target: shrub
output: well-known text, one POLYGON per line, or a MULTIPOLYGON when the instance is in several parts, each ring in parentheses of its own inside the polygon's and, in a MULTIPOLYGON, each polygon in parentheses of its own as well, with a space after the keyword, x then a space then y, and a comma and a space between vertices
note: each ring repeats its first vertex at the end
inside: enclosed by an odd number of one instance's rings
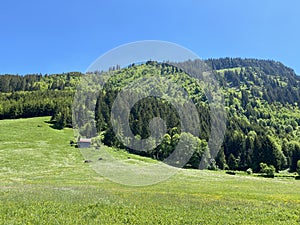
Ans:
POLYGON ((218 168, 216 164, 215 160, 212 160, 209 166, 208 167, 209 170, 218 170, 218 168))
POLYGON ((250 168, 249 167, 246 171, 247 174, 251 175, 253 172, 254 171, 250 168))
POLYGON ((260 169, 261 167, 260 173, 266 174, 268 177, 274 177, 275 171, 276 171, 274 166, 272 165, 269 166, 265 163, 260 163, 260 169))

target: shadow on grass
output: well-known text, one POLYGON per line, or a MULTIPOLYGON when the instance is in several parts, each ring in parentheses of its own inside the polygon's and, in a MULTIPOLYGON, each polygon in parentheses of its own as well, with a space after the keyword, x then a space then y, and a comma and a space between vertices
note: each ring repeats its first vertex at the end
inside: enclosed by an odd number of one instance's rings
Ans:
POLYGON ((51 120, 53 121, 49 120, 50 121, 43 121, 48 124, 50 128, 58 130, 61 130, 65 127, 58 126, 56 122, 57 121, 51 120))

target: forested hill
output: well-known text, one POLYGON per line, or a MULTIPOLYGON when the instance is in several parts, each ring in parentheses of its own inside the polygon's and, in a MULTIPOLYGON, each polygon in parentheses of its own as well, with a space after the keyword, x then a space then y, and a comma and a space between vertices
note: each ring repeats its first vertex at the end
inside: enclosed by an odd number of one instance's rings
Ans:
MULTIPOLYGON (((297 162, 300 158, 300 93, 299 78, 293 70, 278 62, 266 60, 230 58, 210 59, 205 62, 212 67, 221 86, 225 97, 226 110, 228 115, 227 128, 224 143, 216 159, 216 166, 222 169, 228 168, 245 170, 250 167, 255 171, 259 171, 259 163, 263 162, 269 165, 273 165, 277 170, 289 169, 295 171, 297 162)), ((149 98, 135 105, 131 112, 130 123, 133 133, 139 138, 145 138, 149 136, 149 131, 145 123, 154 117, 159 116, 167 120, 167 133, 164 137, 162 144, 152 151, 144 154, 163 161, 173 150, 180 138, 188 138, 197 144, 198 149, 191 159, 188 166, 197 167, 203 153, 209 150, 207 144, 210 128, 209 106, 201 90, 190 77, 178 69, 165 63, 149 62, 139 65, 132 65, 127 68, 114 71, 114 75, 107 84, 105 91, 101 92, 98 98, 96 106, 97 131, 101 133, 105 144, 122 148, 125 147, 116 139, 112 129, 111 122, 109 117, 112 104, 119 91, 133 79, 137 79, 144 76, 158 75, 167 77, 184 87, 197 106, 201 120, 201 129, 199 137, 194 137, 189 134, 181 133, 178 115, 171 104, 167 104, 159 99, 149 98)), ((71 106, 76 86, 84 75, 80 73, 67 73, 52 75, 29 75, 25 76, 9 75, 0 75, 0 119, 51 115, 56 128, 61 128, 65 126, 71 126, 71 106)), ((90 125, 86 123, 86 136, 89 136, 90 125)))
POLYGON ((9 92, 28 91, 34 91, 57 90, 70 90, 75 88, 80 78, 83 74, 79 72, 70 72, 68 73, 47 75, 37 74, 30 74, 22 76, 18 75, 4 74, 6 75, 0 75, 0 92, 5 93, 9 92))
POLYGON ((206 61, 208 65, 209 65, 222 76, 220 77, 221 85, 225 88, 229 86, 243 89, 244 85, 247 89, 251 90, 252 96, 261 97, 265 100, 271 103, 276 101, 284 104, 288 103, 292 104, 296 102, 299 103, 300 99, 299 90, 299 85, 300 77, 296 75, 292 69, 285 66, 282 63, 270 60, 244 59, 236 59, 227 58, 223 59, 211 59, 206 61), (259 95, 258 91, 261 91, 262 96, 257 96, 259 95))
POLYGON ((265 74, 274 75, 281 75, 294 77, 296 75, 293 69, 289 68, 285 66, 281 63, 277 61, 271 60, 261 60, 253 59, 231 58, 221 58, 219 59, 211 59, 205 60, 206 64, 207 64, 214 70, 227 69, 240 67, 241 68, 249 67, 258 69, 265 74))

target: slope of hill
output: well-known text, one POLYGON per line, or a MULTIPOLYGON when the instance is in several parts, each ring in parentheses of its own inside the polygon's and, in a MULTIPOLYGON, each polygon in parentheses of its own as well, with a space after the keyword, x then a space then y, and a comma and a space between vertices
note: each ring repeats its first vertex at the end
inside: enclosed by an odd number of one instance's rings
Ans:
MULTIPOLYGON (((83 163, 83 158, 79 150, 69 145, 69 141, 74 137, 71 129, 67 128, 60 130, 51 128, 50 117, 42 117, 40 118, 5 120, 0 120, 0 157, 1 161, 0 174, 0 224, 163 224, 299 224, 300 190, 300 183, 294 179, 278 178, 274 180, 242 175, 231 176, 222 171, 194 170, 180 170, 175 176, 164 182, 154 185, 142 187, 134 187, 121 185, 111 182, 95 173, 88 164, 83 163)), ((121 151, 123 160, 133 156, 121 151)))
MULTIPOLYGON (((216 76, 220 83, 225 97, 225 104, 228 116, 227 128, 224 143, 216 159, 217 166, 222 169, 227 168, 245 170, 250 167, 255 171, 259 171, 261 162, 276 166, 276 170, 288 169, 295 171, 297 162, 300 158, 299 149, 299 132, 300 112, 298 107, 299 99, 298 77, 292 71, 281 64, 269 61, 250 60, 244 64, 234 63, 227 63, 228 59, 224 59, 223 69, 214 71, 216 76), (266 71, 270 71, 275 74, 265 74, 266 71), (278 65, 271 70, 273 64, 278 65)), ((166 77, 185 89, 197 106, 198 112, 201 117, 201 125, 200 136, 193 140, 198 147, 188 165, 197 168, 202 154, 206 151, 210 128, 209 104, 201 89, 192 78, 174 67, 167 64, 160 64, 153 62, 149 62, 144 65, 140 65, 117 71, 107 84, 105 92, 99 96, 96 111, 98 131, 103 131, 105 145, 123 147, 121 143, 115 137, 109 115, 113 103, 120 90, 131 82, 140 78, 153 75, 166 77)), ((181 137, 179 118, 174 107, 163 107, 161 100, 153 98, 147 98, 135 105, 131 111, 130 123, 132 131, 139 138, 146 138, 150 136, 148 124, 151 118, 158 116, 167 120, 168 134, 164 136, 162 144, 146 155, 162 160, 168 157, 181 137)), ((198 63, 193 61, 186 63, 188 67, 198 63)), ((162 83, 162 89, 169 89, 166 85, 162 83)), ((230 62, 236 62, 233 58, 230 62)), ((147 85, 141 88, 147 89, 147 85)), ((142 91, 137 88, 137 92, 142 91)), ((219 59, 216 63, 223 60, 219 59)))
MULTIPOLYGON (((206 61, 214 70, 225 97, 225 102, 228 119, 224 143, 216 159, 212 163, 222 169, 226 168, 244 170, 251 168, 255 171, 259 171, 259 164, 263 162, 275 166, 277 170, 289 169, 295 171, 300 155, 300 112, 299 108, 300 102, 299 78, 292 70, 280 63, 268 60, 224 58, 226 59, 211 59, 206 61)), ((190 77, 174 66, 149 61, 145 64, 135 65, 119 70, 113 71, 114 75, 105 86, 105 91, 100 93, 96 106, 97 131, 103 135, 103 141, 106 145, 124 148, 115 136, 110 122, 110 111, 115 98, 121 89, 133 80, 147 76, 163 76, 182 86, 189 94, 190 98, 194 101, 200 116, 201 131, 199 137, 193 137, 188 134, 181 134, 178 115, 173 106, 157 98, 147 98, 135 105, 131 111, 130 124, 132 131, 137 138, 145 138, 149 136, 148 121, 152 118, 158 116, 167 120, 167 133, 164 137, 162 144, 152 151, 142 154, 161 160, 165 159, 174 149, 174 147, 182 135, 192 140, 199 146, 187 166, 197 167, 203 153, 208 150, 207 145, 210 129, 209 105, 203 92, 190 77)), ((78 73, 69 73, 60 75, 46 76, 39 75, 26 77, 14 76, 0 76, 1 85, 0 102, 0 118, 15 118, 50 115, 57 128, 71 125, 71 107, 76 85, 83 75, 78 73)), ((89 124, 85 124, 86 136, 91 133, 89 124)), ((82 107, 78 107, 77 113, 89 113, 82 107)), ((192 65, 198 62, 185 62, 192 65)), ((133 152, 132 148, 127 150, 133 152)))

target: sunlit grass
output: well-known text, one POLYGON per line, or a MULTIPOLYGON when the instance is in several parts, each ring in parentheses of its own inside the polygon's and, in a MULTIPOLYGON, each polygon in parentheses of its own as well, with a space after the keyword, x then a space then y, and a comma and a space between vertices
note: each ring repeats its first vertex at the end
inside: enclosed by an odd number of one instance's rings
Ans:
MULTIPOLYGON (((232 176, 220 171, 181 170, 169 179, 163 182, 151 186, 134 187, 114 183, 96 173, 92 168, 91 164, 83 163, 84 158, 79 150, 69 145, 69 141, 74 138, 72 129, 57 130, 52 129, 48 123, 49 117, 40 118, 0 121, 0 158, 1 162, 0 173, 0 224, 299 224, 300 192, 300 182, 290 178, 284 178, 266 179, 253 176, 238 175, 232 176)), ((109 149, 112 154, 119 160, 140 165, 154 161, 131 155, 125 152, 109 149)))

